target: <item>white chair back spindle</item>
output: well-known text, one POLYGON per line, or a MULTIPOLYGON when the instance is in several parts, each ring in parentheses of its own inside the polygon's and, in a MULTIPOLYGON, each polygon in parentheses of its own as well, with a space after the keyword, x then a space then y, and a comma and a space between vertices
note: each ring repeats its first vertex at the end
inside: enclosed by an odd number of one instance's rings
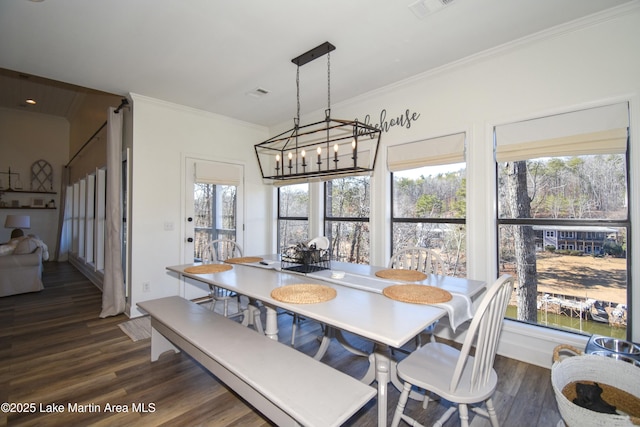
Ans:
POLYGON ((434 251, 430 249, 421 247, 410 247, 399 251, 391 257, 388 267, 390 268, 421 271, 422 273, 444 274, 444 263, 438 254, 434 251))
POLYGON ((471 383, 471 391, 486 385, 492 370, 503 322, 504 315, 513 290, 514 277, 503 274, 491 287, 481 302, 471 323, 463 344, 454 374, 451 381, 450 390, 455 393, 470 351, 475 341, 476 348, 474 358, 471 383))
POLYGON ((211 261, 217 261, 221 262, 226 260, 230 258, 239 257, 243 257, 243 252, 241 246, 236 242, 232 240, 226 239, 218 239, 212 240, 209 244, 210 252, 212 257, 211 261))

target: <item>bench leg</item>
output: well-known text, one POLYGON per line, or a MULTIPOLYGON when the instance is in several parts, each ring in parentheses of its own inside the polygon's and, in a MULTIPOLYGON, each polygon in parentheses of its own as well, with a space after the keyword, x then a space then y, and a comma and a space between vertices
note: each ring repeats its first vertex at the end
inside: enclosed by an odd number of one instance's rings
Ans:
POLYGON ((154 328, 152 326, 151 335, 151 362, 157 361, 160 355, 165 352, 171 350, 177 353, 181 351, 175 346, 166 338, 154 328))

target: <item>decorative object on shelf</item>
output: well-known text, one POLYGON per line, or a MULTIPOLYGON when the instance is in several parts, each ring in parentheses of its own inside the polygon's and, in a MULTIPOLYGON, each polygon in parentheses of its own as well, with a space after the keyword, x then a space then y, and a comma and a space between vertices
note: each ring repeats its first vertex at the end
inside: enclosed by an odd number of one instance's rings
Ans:
POLYGON ((371 174, 374 168, 382 130, 361 122, 331 118, 330 85, 330 53, 336 47, 327 42, 293 59, 292 62, 297 65, 296 83, 297 89, 297 113, 293 128, 254 146, 263 179, 278 181, 308 181, 313 178, 332 177, 344 175, 356 175, 371 174), (313 60, 327 54, 328 107, 325 111, 325 119, 318 122, 300 126, 300 67, 313 60), (317 160, 312 159, 315 152, 317 160), (285 158, 288 162, 285 166, 285 158))
MULTIPOLYGON (((11 168, 9 167, 8 171, 4 172, 0 171, 0 174, 9 176, 9 184, 6 189, 9 190, 22 190, 22 181, 20 181, 20 174, 17 172, 11 172, 11 168), (15 176, 12 183, 11 181, 11 176, 15 176)), ((1 191, 3 189, 1 188, 0 188, 1 191)))
MULTIPOLYGON (((15 172, 11 172, 11 168, 9 167, 7 172, 4 172, 0 171, 0 174, 8 175, 8 185, 6 189, 9 190, 18 190, 22 189, 22 183, 20 179, 20 174, 15 172), (15 177, 12 183, 12 176, 16 176, 15 177)), ((0 190, 4 189, 0 187, 0 190)))
POLYGON ((51 209, 55 209, 56 206, 55 201, 56 200, 52 199, 46 204, 46 207, 51 209))
POLYGON ((31 191, 53 191, 53 173, 52 166, 46 161, 41 159, 33 163, 31 167, 31 191))
POLYGON ((13 228, 11 235, 11 239, 23 236, 24 233, 22 229, 30 229, 30 216, 26 215, 7 215, 5 221, 4 228, 13 228))
POLYGON ((17 190, 22 190, 23 186, 22 187, 22 182, 19 174, 16 175, 18 175, 13 184, 12 189, 17 190))
POLYGON ((45 203, 44 198, 32 198, 31 205, 32 208, 43 208, 45 207, 45 203))

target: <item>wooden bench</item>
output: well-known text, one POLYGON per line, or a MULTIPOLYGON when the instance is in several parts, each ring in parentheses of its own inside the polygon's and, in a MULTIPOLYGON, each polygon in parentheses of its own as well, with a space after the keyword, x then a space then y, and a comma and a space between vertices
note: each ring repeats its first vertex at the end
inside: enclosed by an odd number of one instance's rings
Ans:
POLYGON ((138 303, 138 307, 150 314, 152 327, 151 360, 156 361, 161 354, 169 350, 178 351, 182 349, 267 417, 279 426, 299 425, 324 427, 341 425, 376 395, 375 389, 292 348, 269 338, 181 297, 175 296, 138 303))

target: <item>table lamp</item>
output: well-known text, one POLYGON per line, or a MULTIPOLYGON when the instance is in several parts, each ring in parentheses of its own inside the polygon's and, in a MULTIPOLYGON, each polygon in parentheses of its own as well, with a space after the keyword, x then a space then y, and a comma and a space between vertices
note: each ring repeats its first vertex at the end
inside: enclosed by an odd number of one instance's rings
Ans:
POLYGON ((7 215, 4 226, 6 228, 13 228, 11 235, 11 239, 23 236, 24 235, 23 228, 28 229, 30 228, 30 216, 26 215, 7 215))

